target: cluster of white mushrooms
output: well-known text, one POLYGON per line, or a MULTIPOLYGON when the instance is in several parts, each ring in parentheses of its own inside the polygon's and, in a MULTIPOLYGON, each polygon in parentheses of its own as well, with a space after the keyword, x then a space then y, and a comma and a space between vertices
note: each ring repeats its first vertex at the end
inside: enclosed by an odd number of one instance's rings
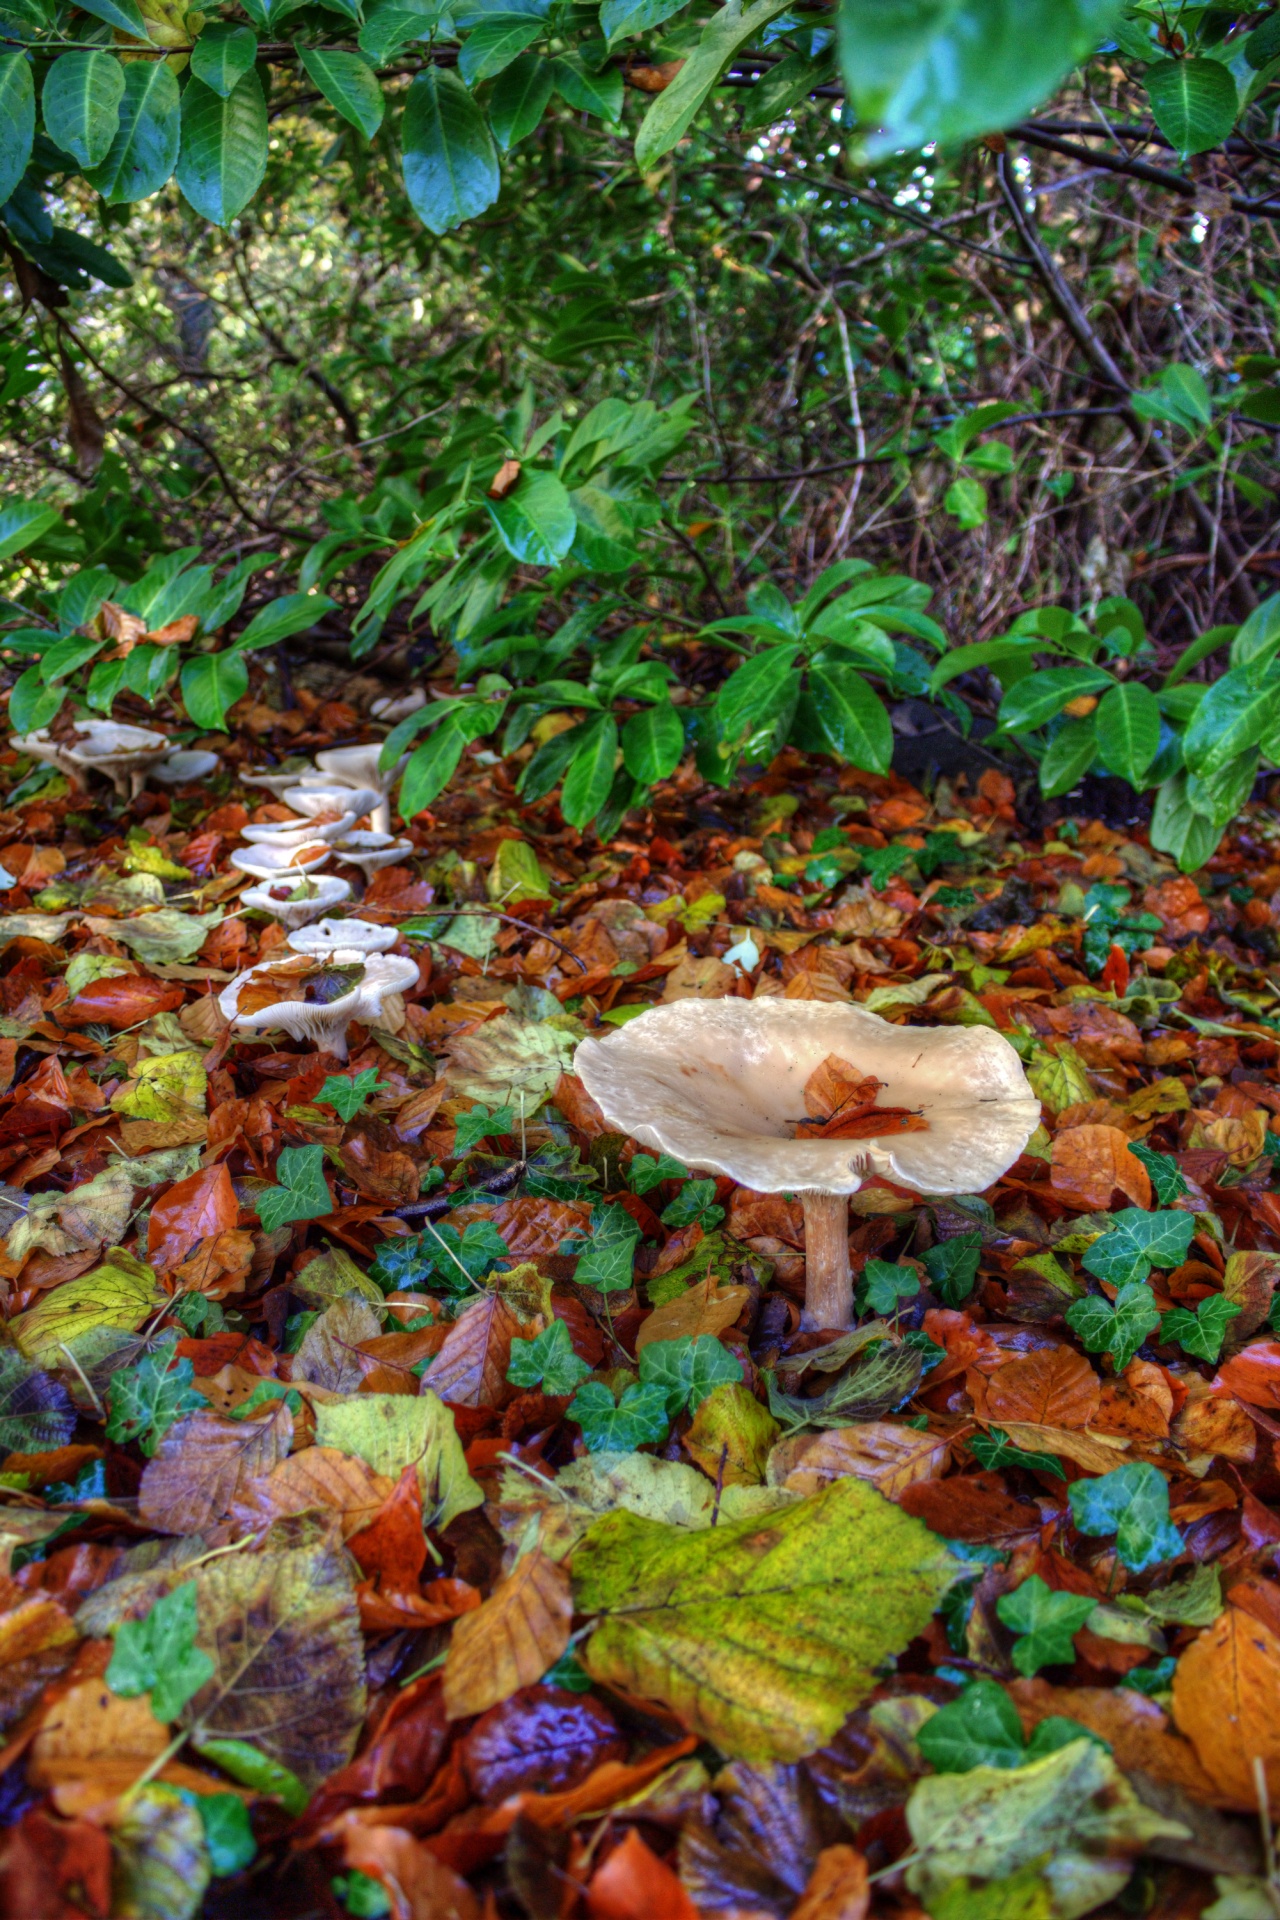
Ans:
POLYGON ((219 997, 219 1010, 236 1030, 254 1033, 279 1029, 344 1062, 348 1058, 347 1029, 355 1021, 371 1026, 396 1021, 402 1009, 393 1002, 418 980, 418 965, 413 959, 389 953, 397 938, 397 930, 356 918, 341 920, 324 920, 289 931, 286 942, 292 951, 286 958, 257 964, 232 980, 219 997), (361 968, 359 980, 348 992, 327 1003, 282 999, 253 1012, 239 1013, 239 1002, 250 983, 286 982, 296 965, 296 955, 303 955, 332 968, 361 968))
POLYGON ((20 753, 58 767, 74 786, 85 787, 89 774, 100 774, 109 779, 119 796, 134 799, 148 779, 173 788, 210 776, 220 764, 216 753, 200 749, 174 749, 168 737, 153 730, 107 720, 86 720, 79 724, 73 737, 65 742, 53 740, 46 728, 11 738, 10 744, 20 753))
POLYGON ((293 819, 244 827, 241 837, 250 844, 231 855, 232 864, 261 883, 241 896, 245 904, 275 914, 286 927, 301 927, 350 897, 350 882, 329 874, 299 887, 335 858, 362 871, 367 882, 374 872, 413 853, 412 842, 391 832, 390 792, 401 767, 383 773, 379 767, 380 743, 330 750, 317 754, 315 763, 278 770, 257 770, 244 774, 245 783, 266 788, 293 812, 293 819), (283 895, 283 884, 292 881, 297 898, 283 895), (368 829, 356 825, 365 815, 371 820, 368 829))

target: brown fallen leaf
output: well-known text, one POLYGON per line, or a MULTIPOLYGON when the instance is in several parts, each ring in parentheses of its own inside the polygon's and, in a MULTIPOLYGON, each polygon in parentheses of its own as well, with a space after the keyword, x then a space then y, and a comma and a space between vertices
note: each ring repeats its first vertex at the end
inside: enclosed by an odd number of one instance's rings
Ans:
POLYGON ((980 1417, 1002 1426, 1009 1420, 1078 1429, 1088 1426, 1097 1410, 1101 1392, 1099 1381, 1087 1359, 1073 1347, 1063 1344, 1022 1355, 1001 1366, 979 1387, 980 1376, 965 1377, 980 1417))
POLYGON ((310 1446, 280 1461, 270 1473, 240 1482, 232 1499, 228 1516, 246 1531, 264 1527, 283 1515, 324 1511, 338 1516, 344 1541, 370 1525, 395 1488, 392 1479, 374 1472, 361 1458, 328 1447, 310 1446))
POLYGON ((336 1823, 333 1836, 342 1846, 344 1864, 377 1882, 389 1897, 393 1920, 480 1920, 480 1904, 466 1882, 441 1861, 419 1840, 402 1827, 369 1824, 354 1809, 336 1823))
POLYGON ((454 1627, 442 1678, 447 1717, 454 1719, 484 1712, 522 1687, 535 1684, 567 1648, 573 1609, 568 1572, 537 1549, 527 1554, 478 1609, 463 1616, 454 1627))
POLYGON ((644 1321, 636 1338, 637 1352, 653 1341, 678 1339, 687 1336, 695 1339, 705 1334, 719 1335, 736 1322, 750 1299, 750 1291, 745 1287, 722 1284, 710 1268, 703 1279, 688 1287, 684 1293, 654 1310, 644 1321))
POLYGON ((895 1499, 914 1482, 937 1479, 945 1472, 950 1456, 950 1440, 892 1422, 873 1420, 858 1425, 784 1438, 771 1451, 768 1468, 768 1484, 807 1495, 839 1478, 852 1476, 869 1482, 888 1498, 895 1499))
POLYGON ((1130 1204, 1148 1210, 1152 1203, 1152 1187, 1147 1170, 1130 1149, 1128 1137, 1117 1128, 1104 1125, 1085 1125, 1061 1131, 1054 1139, 1051 1181, 1054 1192, 1069 1203, 1089 1212, 1110 1209, 1115 1191, 1119 1191, 1130 1204))
POLYGON ((869 1910, 871 1897, 868 1862, 864 1855, 851 1846, 842 1844, 822 1849, 801 1898, 788 1920, 864 1920, 869 1910))
POLYGON ((283 1398, 258 1417, 235 1421, 214 1413, 197 1413, 181 1420, 168 1430, 143 1474, 139 1492, 139 1514, 146 1524, 162 1533, 195 1534, 227 1514, 242 1484, 269 1473, 289 1452, 294 1423, 283 1398))
POLYGON ((1179 1730, 1189 1738, 1215 1793, 1214 1805, 1232 1805, 1243 1811, 1256 1811, 1258 1798, 1253 1765, 1255 1759, 1262 1761, 1271 1798, 1280 1793, 1280 1638, 1253 1616, 1229 1605, 1212 1625, 1204 1630, 1180 1658, 1173 1680, 1173 1715, 1179 1730))
POLYGON ((423 1379, 423 1385, 448 1404, 470 1407, 498 1406, 512 1394, 506 1380, 513 1339, 530 1332, 496 1290, 471 1303, 455 1323, 423 1379))
POLYGON ((1108 1742, 1122 1771, 1140 1771, 1163 1783, 1178 1787, 1198 1801, 1225 1808, 1236 1804, 1207 1773, 1190 1741, 1181 1736, 1158 1703, 1129 1688, 1057 1687, 1040 1678, 1013 1680, 1008 1689, 1028 1735, 1047 1716, 1064 1716, 1075 1720, 1108 1742))
POLYGON ((168 1728, 152 1713, 148 1695, 125 1699, 113 1693, 102 1679, 86 1679, 70 1689, 50 1708, 32 1744, 26 1773, 33 1787, 48 1788, 65 1781, 91 1777, 103 1760, 129 1761, 134 1779, 168 1744, 168 1728))
POLYGON ((1072 1460, 1091 1474, 1107 1473, 1122 1464, 1129 1443, 1122 1437, 1005 1419, 1001 1423, 1001 1429, 1015 1446, 1030 1452, 1055 1455, 1072 1460))

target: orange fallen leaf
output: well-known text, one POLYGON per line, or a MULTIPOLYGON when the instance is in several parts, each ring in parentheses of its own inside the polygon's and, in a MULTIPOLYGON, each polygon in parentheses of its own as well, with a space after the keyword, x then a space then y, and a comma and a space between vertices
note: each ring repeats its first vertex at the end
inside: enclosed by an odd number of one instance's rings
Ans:
POLYGON ((699 1920, 697 1908, 674 1872, 647 1847, 634 1826, 593 1876, 587 1891, 587 1907, 591 1920, 699 1920))
POLYGON ((868 1863, 864 1855, 849 1845, 837 1845, 821 1850, 801 1899, 790 1915, 790 1920, 864 1920, 869 1910, 871 1897, 868 1863))
POLYGON ((993 1372, 979 1389, 976 1374, 971 1392, 979 1415, 997 1425, 1010 1420, 1071 1429, 1088 1427, 1098 1408, 1101 1390, 1097 1376, 1086 1358, 1073 1347, 1064 1344, 1018 1356, 993 1372))
POLYGON ((573 1609, 568 1573, 537 1548, 525 1556, 478 1609, 465 1615, 455 1625, 443 1674, 444 1700, 449 1719, 481 1713, 524 1686, 535 1684, 567 1648, 573 1609))
POLYGON ((1280 1792, 1280 1638, 1255 1618, 1230 1604, 1181 1656, 1173 1679, 1173 1713, 1178 1729, 1190 1739, 1220 1805, 1230 1804, 1242 1811, 1256 1812, 1258 1798, 1253 1761, 1262 1760, 1272 1802, 1280 1792))
POLYGON ((770 1453, 769 1483, 805 1495, 815 1492, 835 1479, 850 1476, 867 1481, 892 1500, 915 1482, 940 1478, 950 1459, 949 1439, 888 1421, 871 1420, 846 1428, 793 1436, 778 1442, 770 1453))
POLYGON ((1152 1205, 1152 1187, 1146 1168, 1131 1151, 1128 1137, 1119 1128, 1097 1124, 1074 1127, 1058 1133, 1054 1140, 1051 1182, 1054 1192, 1085 1211, 1109 1210, 1116 1190, 1130 1203, 1146 1210, 1152 1205))

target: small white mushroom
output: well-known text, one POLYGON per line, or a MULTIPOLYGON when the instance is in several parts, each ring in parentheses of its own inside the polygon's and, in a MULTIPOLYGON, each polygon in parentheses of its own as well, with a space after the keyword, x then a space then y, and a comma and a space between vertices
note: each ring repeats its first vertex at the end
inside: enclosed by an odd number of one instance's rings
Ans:
POLYGON ((394 946, 398 937, 398 928, 384 926, 356 917, 340 920, 324 919, 315 924, 300 928, 289 935, 287 943, 294 951, 310 955, 328 955, 340 951, 347 952, 354 951, 362 955, 388 951, 394 946))
POLYGON ((308 774, 315 778, 315 770, 309 761, 296 759, 279 769, 261 768, 241 773, 240 778, 243 784, 263 787, 278 797, 285 789, 300 784, 308 774))
POLYGON ((296 883, 298 888, 305 886, 309 891, 300 899, 275 898, 277 891, 287 895, 291 888, 291 877, 287 875, 245 890, 240 895, 240 904, 270 914, 288 930, 300 929, 349 898, 351 891, 350 883, 338 876, 318 874, 311 878, 300 874, 296 883))
POLYGON ((273 972, 296 965, 293 960, 264 963, 232 979, 219 997, 219 1010, 236 1030, 252 1032, 280 1029, 298 1040, 307 1041, 341 1061, 348 1059, 347 1030, 355 1021, 372 1027, 384 1018, 404 1017, 398 998, 418 981, 418 962, 406 957, 376 953, 351 956, 363 962, 363 978, 351 991, 324 1005, 295 1000, 280 1001, 247 1015, 236 1012, 241 994, 252 979, 269 980, 273 972))
POLYGON ((316 871, 332 858, 333 849, 313 836, 306 844, 294 847, 255 844, 235 850, 230 857, 230 865, 266 883, 299 876, 316 871))
POLYGON ((176 787, 211 777, 218 769, 221 760, 215 752, 198 749, 185 749, 172 752, 151 770, 151 778, 162 785, 176 787))
POLYGON ((361 869, 367 882, 375 871, 413 855, 415 849, 412 841, 383 832, 363 830, 349 832, 335 844, 334 851, 339 859, 361 869))
POLYGON ((316 755, 316 765, 325 774, 341 783, 355 787, 376 789, 381 798, 370 813, 372 827, 377 833, 390 834, 392 829, 390 795, 407 757, 403 756, 397 765, 384 774, 378 767, 383 743, 373 742, 366 745, 326 750, 316 755))
POLYGON ((282 801, 296 813, 311 820, 326 812, 341 814, 350 813, 357 819, 369 814, 381 804, 382 795, 372 788, 355 788, 334 782, 323 784, 304 784, 285 789, 281 796, 282 801))
POLYGON ((587 1038, 575 1050, 574 1068, 611 1125, 693 1167, 723 1174, 758 1192, 797 1192, 804 1207, 806 1250, 806 1327, 840 1329, 854 1324, 848 1248, 848 1196, 875 1174, 929 1196, 983 1191, 1016 1161, 1040 1120, 1040 1108, 1014 1048, 996 1031, 979 1027, 899 1028, 858 1006, 770 999, 685 1000, 653 1008, 605 1039, 587 1038), (882 1104, 918 1110, 928 1129, 859 1139, 795 1138, 808 1079, 830 1054, 883 1082, 882 1104))
POLYGON ((356 813, 349 811, 336 820, 323 822, 300 819, 266 822, 246 826, 240 830, 242 838, 252 844, 264 846, 289 847, 319 843, 333 844, 354 827, 356 813))
POLYGON ((91 720, 79 724, 70 739, 55 743, 44 729, 10 739, 17 750, 59 766, 76 784, 84 785, 83 776, 94 771, 109 778, 119 796, 133 798, 142 790, 148 771, 171 754, 171 742, 159 732, 110 721, 91 720))
POLYGON ((427 695, 423 688, 419 687, 402 696, 384 696, 374 701, 370 708, 371 717, 391 726, 426 705, 427 695))

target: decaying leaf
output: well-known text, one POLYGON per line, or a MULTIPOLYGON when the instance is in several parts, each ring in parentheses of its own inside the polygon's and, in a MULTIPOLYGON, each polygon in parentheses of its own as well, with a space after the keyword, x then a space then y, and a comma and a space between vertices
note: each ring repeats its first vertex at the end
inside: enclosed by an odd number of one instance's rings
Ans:
POLYGON ((538 1549, 526 1554, 480 1608, 463 1616, 454 1627, 444 1670, 445 1709, 451 1719, 481 1713, 541 1678, 567 1648, 573 1608, 568 1574, 538 1549))
POLYGON ((780 1441, 768 1456, 768 1483, 807 1496, 834 1481, 852 1476, 870 1483, 891 1500, 916 1480, 936 1478, 944 1472, 950 1456, 950 1443, 946 1438, 889 1422, 870 1420, 855 1426, 831 1429, 821 1433, 792 1435, 780 1441))
POLYGON ((452 1415, 435 1394, 425 1389, 419 1396, 365 1394, 342 1403, 321 1405, 316 1408, 316 1443, 359 1456, 377 1473, 395 1481, 408 1464, 417 1466, 426 1525, 444 1528, 459 1514, 483 1504, 484 1494, 469 1475, 452 1415))

